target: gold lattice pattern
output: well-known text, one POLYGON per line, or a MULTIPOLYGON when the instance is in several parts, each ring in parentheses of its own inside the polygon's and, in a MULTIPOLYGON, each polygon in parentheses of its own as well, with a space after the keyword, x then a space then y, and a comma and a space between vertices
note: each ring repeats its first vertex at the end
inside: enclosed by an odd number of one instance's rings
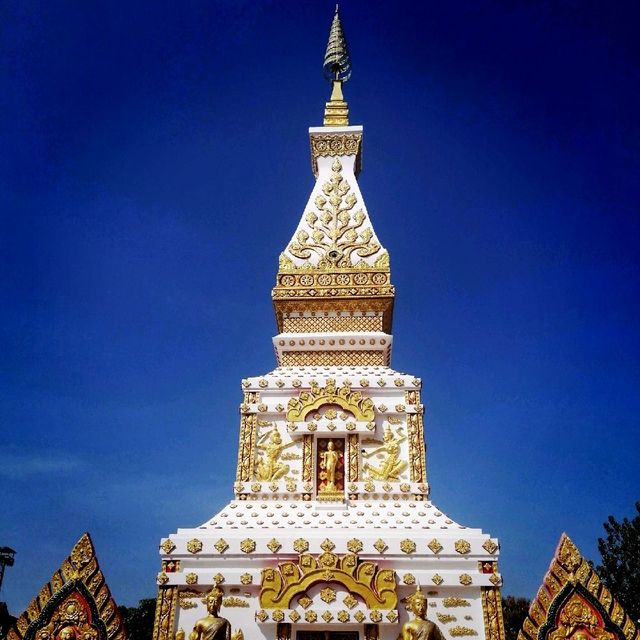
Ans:
POLYGON ((348 350, 346 351, 287 351, 283 352, 281 360, 281 366, 384 366, 388 365, 387 358, 385 351, 368 350, 348 350))
POLYGON ((331 332, 371 332, 375 331, 379 332, 383 332, 383 319, 380 314, 379 316, 330 316, 292 317, 284 318, 282 331, 286 333, 308 333, 331 332))

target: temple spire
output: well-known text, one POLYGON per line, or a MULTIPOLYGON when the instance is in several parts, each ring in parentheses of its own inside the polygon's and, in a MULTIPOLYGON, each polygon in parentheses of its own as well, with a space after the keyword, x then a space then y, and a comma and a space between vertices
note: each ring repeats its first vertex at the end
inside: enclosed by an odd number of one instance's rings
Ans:
POLYGON ((349 125, 348 116, 348 106, 343 97, 342 86, 351 76, 351 61, 340 17, 338 5, 337 4, 329 34, 329 38, 325 54, 323 68, 325 78, 332 83, 332 91, 330 99, 325 105, 324 126, 345 126, 349 125))

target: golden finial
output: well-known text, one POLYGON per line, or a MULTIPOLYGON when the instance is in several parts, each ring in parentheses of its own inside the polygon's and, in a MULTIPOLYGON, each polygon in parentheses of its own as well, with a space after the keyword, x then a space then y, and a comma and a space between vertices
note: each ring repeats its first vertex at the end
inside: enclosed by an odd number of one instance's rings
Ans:
POLYGON ((326 103, 324 118, 324 126, 343 126, 348 125, 348 106, 343 97, 342 90, 342 83, 347 81, 351 75, 351 62, 340 18, 338 5, 337 5, 330 30, 328 43, 324 59, 323 70, 326 79, 332 83, 332 90, 330 101, 326 103))

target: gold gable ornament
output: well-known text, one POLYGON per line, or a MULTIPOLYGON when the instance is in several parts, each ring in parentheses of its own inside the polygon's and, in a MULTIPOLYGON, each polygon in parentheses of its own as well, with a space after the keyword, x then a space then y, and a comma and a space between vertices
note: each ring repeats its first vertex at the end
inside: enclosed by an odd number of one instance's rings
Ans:
POLYGON ((542 584, 531 604, 528 614, 518 635, 518 640, 640 640, 640 630, 625 612, 606 586, 602 583, 598 575, 567 535, 563 533, 556 551, 542 584))
POLYGON ((92 541, 88 533, 84 533, 78 541, 67 558, 53 575, 50 582, 44 585, 39 594, 30 603, 25 612, 18 617, 6 636, 7 640, 126 640, 127 635, 120 615, 99 567, 92 541))

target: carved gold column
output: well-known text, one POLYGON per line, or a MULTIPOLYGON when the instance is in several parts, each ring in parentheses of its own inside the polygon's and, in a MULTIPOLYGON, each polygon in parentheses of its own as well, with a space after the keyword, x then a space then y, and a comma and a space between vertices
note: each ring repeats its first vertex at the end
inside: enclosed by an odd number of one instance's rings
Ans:
POLYGON ((354 482, 358 481, 359 471, 359 438, 357 434, 350 434, 348 437, 348 448, 349 470, 349 482, 354 482))
POLYGON ((482 587, 482 598, 485 633, 486 640, 504 640, 505 636, 502 612, 501 595, 499 588, 490 587, 482 587))
POLYGON ((257 419, 257 415, 248 413, 249 404, 254 403, 259 401, 259 394, 252 392, 245 392, 243 405, 241 407, 241 423, 238 453, 238 458, 236 478, 237 481, 250 481, 253 476, 257 419))
POLYGON ((153 634, 153 640, 173 640, 173 629, 174 625, 177 600, 177 587, 159 587, 156 604, 153 634))
POLYGON ((409 455, 411 479, 414 482, 425 482, 425 451, 423 431, 423 422, 421 414, 408 414, 407 418, 409 447, 409 455))
POLYGON ((303 435, 303 444, 302 477, 303 482, 311 482, 313 475, 313 435, 303 435))

